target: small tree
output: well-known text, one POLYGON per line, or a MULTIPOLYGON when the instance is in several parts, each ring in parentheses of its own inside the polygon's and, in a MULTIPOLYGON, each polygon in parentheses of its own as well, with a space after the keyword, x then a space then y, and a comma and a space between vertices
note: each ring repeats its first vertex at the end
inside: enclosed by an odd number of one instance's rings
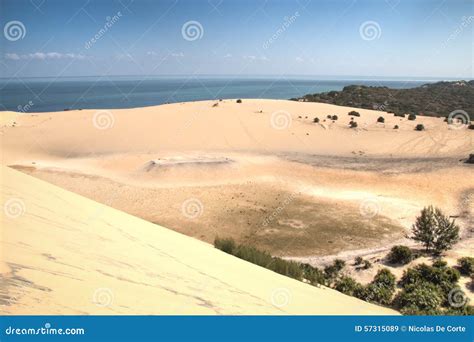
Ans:
POLYGON ((436 254, 439 254, 453 246, 459 239, 459 227, 456 225, 454 220, 450 221, 449 217, 445 216, 439 208, 434 208, 433 205, 425 208, 421 211, 421 215, 416 218, 416 222, 412 227, 413 236, 411 237, 416 241, 421 242, 427 251, 432 251, 436 254))

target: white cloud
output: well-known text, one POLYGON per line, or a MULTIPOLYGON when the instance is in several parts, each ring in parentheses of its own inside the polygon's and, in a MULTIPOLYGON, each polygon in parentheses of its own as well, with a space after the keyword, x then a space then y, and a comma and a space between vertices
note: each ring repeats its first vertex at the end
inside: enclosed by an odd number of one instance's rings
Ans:
POLYGON ((226 58, 232 58, 232 54, 227 54, 223 57, 226 58))
POLYGON ((296 62, 300 62, 299 63, 304 61, 304 59, 300 57, 296 57, 295 60, 296 62))
POLYGON ((244 54, 243 59, 251 61, 269 61, 269 60, 266 56, 262 56, 258 57, 253 55, 245 55, 244 54))
POLYGON ((58 59, 77 59, 81 60, 86 58, 84 55, 71 53, 67 53, 49 52, 46 53, 42 52, 37 52, 33 53, 25 54, 20 55, 15 53, 5 53, 5 59, 14 60, 21 60, 19 59, 28 60, 35 60, 58 59))

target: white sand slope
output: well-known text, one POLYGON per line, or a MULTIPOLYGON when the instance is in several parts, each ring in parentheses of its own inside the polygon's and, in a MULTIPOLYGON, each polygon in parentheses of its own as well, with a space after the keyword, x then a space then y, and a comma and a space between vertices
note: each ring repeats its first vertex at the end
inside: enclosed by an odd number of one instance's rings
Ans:
POLYGON ((317 288, 277 274, 226 254, 207 244, 137 218, 8 168, 1 167, 2 216, 0 254, 1 285, 0 290, 0 312, 4 314, 397 314, 392 310, 367 303, 324 287, 317 288))

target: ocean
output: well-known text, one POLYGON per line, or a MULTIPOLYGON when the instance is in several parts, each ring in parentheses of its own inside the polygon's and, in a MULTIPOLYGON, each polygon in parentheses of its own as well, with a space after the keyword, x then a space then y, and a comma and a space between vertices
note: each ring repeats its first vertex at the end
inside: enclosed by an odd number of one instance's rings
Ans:
POLYGON ((341 90, 344 86, 355 84, 373 86, 386 86, 392 88, 411 88, 427 83, 434 82, 434 80, 387 80, 365 79, 319 79, 307 77, 296 78, 246 77, 187 77, 183 76, 165 77, 113 76, 115 77, 76 77, 54 78, 0 79, 0 110, 31 112, 61 111, 69 109, 101 109, 142 107, 168 103, 227 98, 254 98, 285 99, 334 90, 341 90))

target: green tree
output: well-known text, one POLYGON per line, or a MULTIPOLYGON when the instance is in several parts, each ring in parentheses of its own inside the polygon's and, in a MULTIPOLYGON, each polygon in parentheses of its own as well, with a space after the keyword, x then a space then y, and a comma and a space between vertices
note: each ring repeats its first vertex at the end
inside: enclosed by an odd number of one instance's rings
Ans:
POLYGON ((416 241, 421 242, 427 251, 432 251, 437 254, 439 254, 448 249, 459 240, 459 227, 456 225, 454 220, 450 220, 449 217, 445 216, 441 210, 432 206, 424 208, 421 212, 420 216, 417 217, 415 223, 412 227, 413 239, 416 241))

